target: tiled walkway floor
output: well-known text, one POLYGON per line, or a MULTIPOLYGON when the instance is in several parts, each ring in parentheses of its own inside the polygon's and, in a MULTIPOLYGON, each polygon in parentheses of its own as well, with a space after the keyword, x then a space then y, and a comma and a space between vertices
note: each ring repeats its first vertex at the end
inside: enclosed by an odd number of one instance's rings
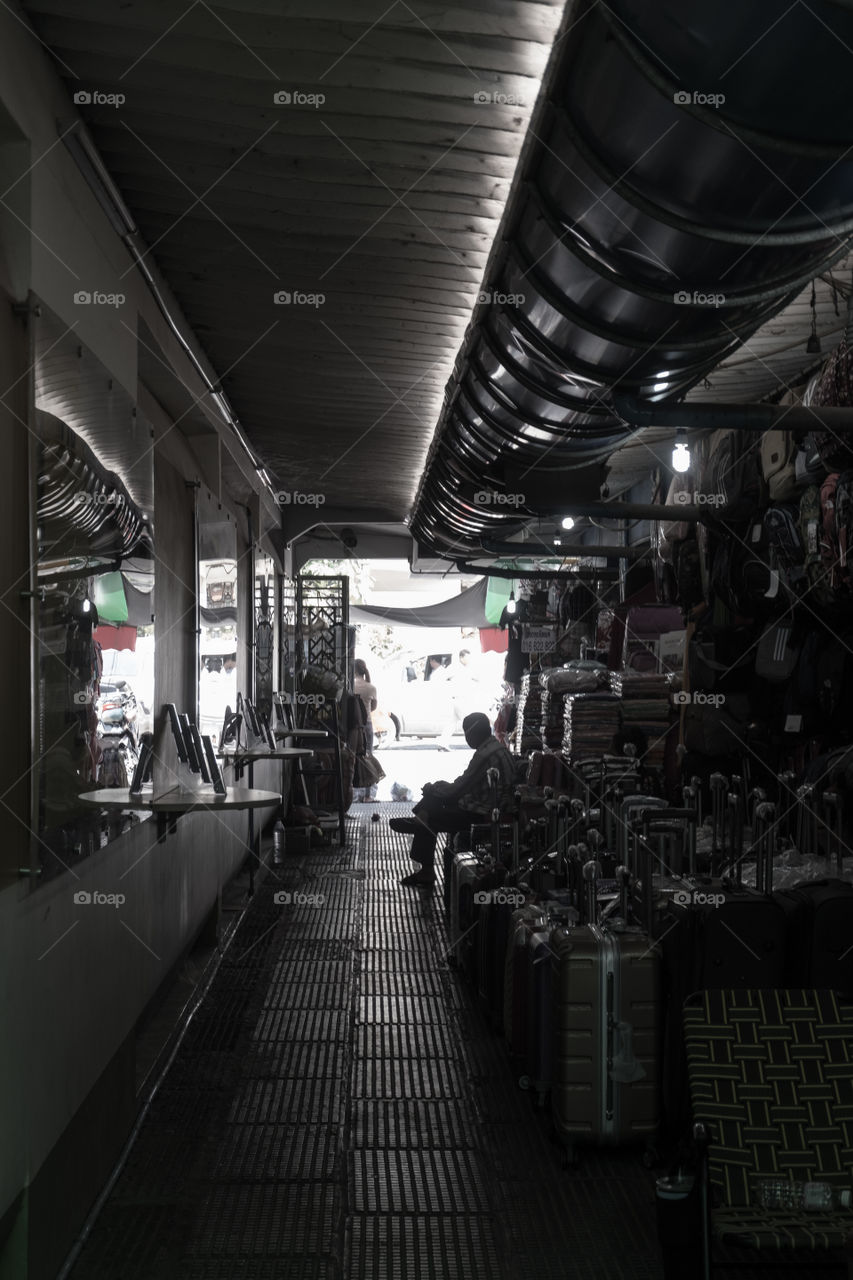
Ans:
POLYGON ((504 1049, 447 963, 440 894, 401 888, 398 879, 410 870, 406 839, 389 832, 386 819, 401 806, 357 806, 349 825, 349 847, 299 858, 263 880, 148 1115, 132 1154, 72 1273, 72 1280, 578 1280, 658 1280, 652 1175, 642 1167, 639 1151, 589 1152, 577 1170, 565 1171, 544 1117, 513 1081, 504 1049), (291 894, 292 902, 275 903, 276 892, 291 894))

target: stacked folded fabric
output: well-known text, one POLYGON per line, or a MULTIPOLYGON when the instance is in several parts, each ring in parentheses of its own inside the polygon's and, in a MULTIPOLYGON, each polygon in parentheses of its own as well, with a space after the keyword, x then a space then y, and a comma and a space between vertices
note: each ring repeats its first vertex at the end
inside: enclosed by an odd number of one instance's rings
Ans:
POLYGON ((532 674, 528 673, 522 677, 517 713, 516 748, 518 755, 542 747, 542 690, 539 683, 538 673, 532 674))
POLYGON ((620 714, 621 699, 614 693, 591 693, 585 694, 568 695, 565 699, 563 754, 572 762, 590 757, 599 757, 613 750, 613 739, 621 729, 620 714))
POLYGON ((647 748, 642 761, 647 768, 662 768, 664 763, 666 736, 672 721, 671 688, 669 676, 650 673, 623 672, 614 676, 614 688, 621 694, 622 726, 625 731, 633 729, 639 730, 647 741, 647 748))
POLYGON ((565 700, 568 695, 561 692, 552 692, 544 688, 541 693, 542 713, 542 738, 545 746, 551 749, 559 751, 562 747, 564 732, 564 712, 565 700))

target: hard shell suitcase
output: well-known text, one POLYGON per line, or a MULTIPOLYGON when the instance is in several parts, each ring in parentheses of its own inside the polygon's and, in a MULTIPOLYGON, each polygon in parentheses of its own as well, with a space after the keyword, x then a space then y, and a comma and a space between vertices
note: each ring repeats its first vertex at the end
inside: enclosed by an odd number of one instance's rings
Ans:
POLYGON ((528 952, 531 938, 537 926, 545 924, 545 910, 540 904, 530 903, 513 912, 505 959, 504 1006, 504 1032, 513 1068, 519 1078, 525 1074, 528 1036, 527 1023, 528 992, 527 987, 528 952))
POLYGON ((506 955, 513 925, 513 914, 526 903, 525 895, 504 877, 502 883, 491 891, 489 902, 480 906, 477 915, 477 980, 478 994, 484 1006, 489 1021, 495 1030, 501 1030, 504 1022, 504 987, 506 979, 506 955))
POLYGON ((500 887, 504 877, 504 869, 496 864, 479 861, 475 855, 458 855, 462 857, 470 857, 472 861, 460 866, 456 884, 456 935, 452 940, 452 953, 458 967, 476 987, 478 980, 479 949, 477 942, 479 916, 488 904, 491 894, 500 887))
POLYGON ((572 1159, 576 1144, 618 1145, 640 1140, 652 1143, 658 1124, 659 949, 640 931, 611 932, 594 924, 571 929, 555 928, 548 941, 552 957, 552 1023, 553 1045, 551 1109, 556 1131, 572 1159))
POLYGON ((551 989, 552 979, 550 942, 551 925, 546 921, 532 927, 524 954, 527 1022, 526 1047, 523 1073, 519 1082, 522 1087, 535 1092, 537 1104, 543 1105, 551 1085, 552 1075, 552 1046, 553 1038, 551 989))
MULTIPOLYGON (((682 1020, 683 1001, 695 991, 711 988, 770 988, 784 985, 786 945, 789 913, 771 892, 772 864, 772 838, 775 832, 775 806, 767 804, 756 807, 763 835, 757 847, 757 889, 745 888, 734 880, 705 877, 682 883, 655 919, 653 931, 659 939, 662 953, 662 989, 661 1136, 664 1144, 680 1142, 687 1130, 689 1108, 682 1020)), ((732 805, 730 819, 742 825, 732 836, 733 848, 742 840, 743 805, 732 805)))
POLYGON ((835 879, 824 879, 798 885, 793 889, 778 893, 778 898, 794 909, 788 918, 787 970, 786 985, 794 987, 830 989, 846 994, 853 994, 853 884, 835 879))
POLYGON ((463 929, 463 925, 460 915, 460 905, 463 886, 469 886, 473 881, 475 872, 479 864, 473 853, 463 852, 454 854, 451 861, 447 900, 447 917, 449 952, 450 957, 458 963, 463 929))

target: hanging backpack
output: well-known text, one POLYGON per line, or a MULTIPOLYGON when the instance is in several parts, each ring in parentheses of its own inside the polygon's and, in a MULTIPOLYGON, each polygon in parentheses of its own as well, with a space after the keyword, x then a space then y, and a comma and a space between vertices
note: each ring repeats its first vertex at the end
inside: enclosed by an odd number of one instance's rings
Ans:
POLYGON ((778 504, 767 509, 764 516, 767 548, 769 548, 771 568, 779 574, 781 582, 788 595, 789 603, 792 596, 801 595, 806 587, 805 561, 806 555, 799 530, 799 511, 797 507, 787 504, 778 504))
POLYGON ((796 670, 800 652, 800 646, 795 636, 793 623, 790 616, 768 624, 760 637, 756 651, 755 668, 755 675, 774 684, 782 684, 790 680, 796 670))
POLYGON ((694 536, 673 544, 673 569, 675 580, 675 600, 685 614, 703 601, 705 597, 702 580, 701 565, 701 555, 698 543, 694 536))
MULTIPOLYGON (((808 402, 804 395, 804 403, 809 403, 815 407, 832 406, 840 407, 853 405, 853 353, 848 346, 847 340, 844 336, 820 372, 814 385, 810 384, 808 402)), ((840 471, 853 465, 853 444, 847 435, 842 436, 831 430, 818 430, 813 433, 817 449, 824 464, 831 471, 840 471)))
POLYGON ((118 746, 111 745, 103 748, 100 785, 105 788, 127 788, 130 784, 126 764, 125 755, 118 746))
POLYGON ((839 477, 838 473, 833 473, 827 476, 820 489, 821 524, 820 539, 820 548, 822 567, 822 583, 834 596, 841 588, 840 551, 836 519, 836 496, 839 477))
POLYGON ((795 459, 795 473, 798 486, 820 485, 827 474, 827 469, 822 460, 815 441, 814 434, 810 432, 805 438, 797 452, 795 459))
POLYGON ((806 581, 805 598, 814 607, 829 607, 833 602, 833 594, 826 573, 821 552, 822 534, 822 516, 819 486, 812 484, 803 493, 800 501, 798 525, 805 556, 804 565, 806 581))
POLYGON ((761 438, 760 453, 763 478, 768 488, 768 495, 771 502, 787 502, 794 498, 797 492, 796 461, 797 449, 792 431, 784 430, 767 430, 761 438))
POLYGON ((838 475, 835 497, 835 520, 839 551, 839 564, 841 580, 845 584, 849 582, 850 576, 848 561, 853 554, 853 470, 846 470, 838 475))
POLYGON ((711 438, 708 457, 701 474, 700 491, 704 497, 713 497, 723 504, 722 519, 730 524, 746 521, 754 511, 765 504, 766 492, 759 459, 760 437, 759 433, 728 430, 718 430, 711 438))

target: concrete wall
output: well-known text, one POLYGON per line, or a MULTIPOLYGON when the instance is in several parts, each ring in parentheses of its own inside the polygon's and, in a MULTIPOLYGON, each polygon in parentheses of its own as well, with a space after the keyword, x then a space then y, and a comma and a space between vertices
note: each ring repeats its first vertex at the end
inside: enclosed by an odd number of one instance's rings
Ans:
MULTIPOLYGON (((139 315, 177 351, 136 274, 125 251, 56 135, 56 120, 69 121, 75 112, 46 55, 9 10, 0 9, 0 169, 5 174, 26 156, 32 171, 14 192, 30 221, 33 236, 22 238, 15 219, 0 220, 0 390, 15 387, 0 403, 3 461, 0 476, 3 593, 0 614, 0 704, 4 709, 4 732, 0 736, 2 833, 0 848, 0 1150, 0 1276, 23 1280, 52 1280, 126 1138, 135 1116, 133 1033, 139 1017, 215 908, 220 888, 243 862, 247 815, 187 815, 161 844, 153 821, 146 821, 43 887, 18 873, 29 864, 30 687, 32 682, 31 609, 19 592, 28 586, 31 478, 28 474, 27 406, 30 400, 26 324, 10 307, 33 290, 70 326, 136 400, 139 396, 136 330, 139 315), (125 294, 121 312, 73 303, 80 289, 125 294), (119 906, 74 903, 79 890, 123 896, 119 906)), ((192 510, 198 466, 164 414, 155 424, 156 660, 155 702, 194 706, 195 657, 192 510)), ((276 789, 276 765, 257 769, 254 785, 276 789)), ((249 585, 245 556, 244 597, 249 585)))

